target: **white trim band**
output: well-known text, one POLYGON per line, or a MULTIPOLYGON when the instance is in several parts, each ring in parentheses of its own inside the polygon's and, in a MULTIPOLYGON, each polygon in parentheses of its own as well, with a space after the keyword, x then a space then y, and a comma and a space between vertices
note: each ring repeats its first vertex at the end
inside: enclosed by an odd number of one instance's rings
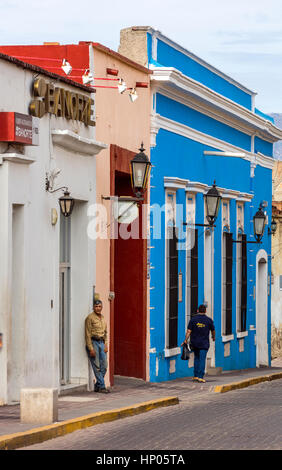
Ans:
POLYGON ((277 127, 270 121, 261 117, 250 110, 223 96, 204 85, 192 79, 176 69, 172 67, 157 67, 151 66, 153 73, 151 76, 151 82, 168 92, 171 87, 177 95, 178 92, 181 101, 181 93, 187 96, 193 96, 203 104, 210 107, 215 107, 230 115, 238 121, 245 123, 255 131, 259 131, 261 132, 260 136, 268 139, 273 142, 282 139, 282 130, 277 127))
POLYGON ((153 128, 154 135, 156 135, 156 129, 162 129, 182 136, 192 140, 196 141, 209 147, 214 147, 218 153, 218 151, 227 152, 221 156, 226 156, 230 153, 235 153, 240 154, 244 153, 245 157, 238 157, 243 159, 272 170, 274 166, 275 162, 274 158, 266 156, 262 154, 257 154, 246 151, 242 152, 242 149, 219 139, 187 126, 164 117, 158 114, 151 114, 151 133, 153 128))
MULTIPOLYGON (((165 188, 177 190, 178 189, 183 189, 189 193, 201 193, 203 194, 207 192, 210 186, 204 183, 191 181, 187 179, 183 179, 176 177, 164 177, 164 186, 165 188)), ((253 199, 253 195, 249 193, 241 192, 240 191, 227 188, 218 187, 217 189, 221 194, 224 199, 234 199, 239 200, 243 202, 249 202, 253 199)))

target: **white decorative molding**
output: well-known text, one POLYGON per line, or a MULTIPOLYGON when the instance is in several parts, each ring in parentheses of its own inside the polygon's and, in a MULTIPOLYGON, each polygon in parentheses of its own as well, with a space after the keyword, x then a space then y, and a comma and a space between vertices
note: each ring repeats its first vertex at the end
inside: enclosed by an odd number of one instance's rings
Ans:
POLYGON ((151 126, 160 129, 160 128, 206 145, 208 147, 213 147, 223 152, 222 156, 225 157, 230 153, 244 153, 245 157, 237 156, 238 158, 242 158, 253 163, 254 162, 259 165, 272 170, 275 163, 275 160, 271 157, 260 154, 256 154, 246 151, 242 152, 242 149, 219 139, 172 120, 164 117, 158 114, 153 114, 151 120, 151 126))
POLYGON ((212 90, 206 86, 194 80, 172 67, 157 67, 151 66, 153 73, 151 76, 152 85, 156 84, 162 91, 169 93, 172 88, 174 95, 179 94, 179 99, 183 98, 183 92, 187 97, 191 96, 197 99, 202 105, 215 108, 225 113, 233 118, 237 120, 238 124, 246 125, 254 131, 259 133, 259 136, 272 142, 282 139, 282 130, 278 128, 270 121, 265 119, 244 107, 227 98, 212 90))
POLYGON ((170 357, 178 355, 182 354, 181 353, 181 348, 179 347, 175 347, 177 348, 170 349, 166 349, 164 350, 165 356, 166 357, 170 357))
POLYGON ((93 156, 98 154, 102 150, 108 147, 106 144, 99 142, 89 138, 83 137, 71 131, 67 130, 52 130, 52 137, 53 143, 70 151, 82 154, 82 155, 93 156))
POLYGON ((243 338, 247 336, 248 336, 248 331, 239 332, 239 330, 236 335, 238 339, 243 338))
POLYGON ((13 153, 2 153, 4 154, 0 154, 0 165, 2 165, 4 161, 8 161, 16 163, 25 164, 30 164, 35 162, 36 161, 34 158, 27 156, 23 154, 13 153))
POLYGON ((165 188, 176 189, 185 189, 187 185, 189 182, 189 180, 176 177, 164 177, 164 186, 165 188))
MULTIPOLYGON (((168 177, 164 176, 164 187, 167 188, 176 190, 179 189, 184 189, 188 193, 194 194, 201 193, 203 194, 207 192, 210 186, 204 183, 200 182, 191 181, 187 179, 183 179, 178 177, 168 177)), ((249 193, 242 192, 235 190, 229 188, 217 187, 218 190, 221 194, 224 199, 235 199, 239 201, 245 202, 249 202, 253 199, 253 195, 249 193)))
POLYGON ((155 118, 155 113, 154 113, 152 114, 151 115, 151 119, 150 136, 150 145, 151 147, 155 147, 156 145, 156 137, 159 131, 160 127, 158 124, 156 119, 155 118))
POLYGON ((227 342, 232 341, 230 340, 234 340, 234 335, 232 334, 230 335, 222 335, 222 342, 226 343, 227 342))
POLYGON ((231 157, 240 158, 244 158, 246 157, 246 153, 244 152, 232 152, 214 151, 203 151, 204 155, 219 156, 231 157))

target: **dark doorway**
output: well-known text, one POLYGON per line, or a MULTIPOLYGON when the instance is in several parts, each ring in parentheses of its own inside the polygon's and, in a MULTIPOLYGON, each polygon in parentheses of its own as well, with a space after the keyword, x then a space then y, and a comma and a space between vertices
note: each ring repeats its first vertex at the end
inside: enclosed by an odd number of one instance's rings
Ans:
MULTIPOLYGON (((112 266, 111 273, 113 289, 115 293, 115 297, 111 314, 111 333, 112 337, 111 346, 113 353, 111 364, 111 378, 113 383, 113 375, 118 375, 146 379, 146 287, 147 283, 146 274, 146 257, 147 241, 142 239, 142 204, 139 204, 139 216, 131 225, 118 224, 118 237, 112 241, 112 266), (125 232, 132 235, 124 238, 125 232)), ((119 159, 123 156, 122 163, 124 167, 124 154, 128 162, 128 172, 115 169, 114 174, 114 195, 119 196, 133 196, 129 168, 129 163, 134 154, 123 149, 121 155, 115 147, 115 160, 116 167, 119 159)))

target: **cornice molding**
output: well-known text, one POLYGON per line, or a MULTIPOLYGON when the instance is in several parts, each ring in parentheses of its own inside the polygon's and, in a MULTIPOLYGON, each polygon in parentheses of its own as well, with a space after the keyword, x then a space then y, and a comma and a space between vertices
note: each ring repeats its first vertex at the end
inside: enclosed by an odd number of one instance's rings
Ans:
POLYGON ((106 144, 81 136, 69 130, 52 130, 52 139, 53 143, 70 151, 82 154, 82 155, 91 156, 97 155, 100 151, 108 147, 106 144))
POLYGON ((241 158, 248 161, 253 165, 258 165, 272 170, 275 163, 275 160, 262 154, 257 154, 243 150, 240 148, 221 140, 206 134, 182 124, 159 115, 160 114, 151 114, 151 129, 153 129, 156 136, 156 130, 161 128, 169 132, 177 134, 205 145, 208 147, 212 147, 216 149, 213 153, 213 151, 204 152, 205 155, 218 155, 220 150, 223 157, 234 158, 241 158))
MULTIPOLYGON (((186 192, 195 194, 200 193, 205 194, 210 188, 210 186, 204 183, 200 182, 191 181, 187 179, 183 179, 176 177, 164 177, 164 187, 172 189, 184 189, 186 192)), ((216 187, 221 194, 224 199, 234 199, 239 200, 243 202, 249 202, 253 199, 253 195, 249 193, 239 191, 228 188, 220 187, 216 187)))
POLYGON ((4 153, 0 154, 0 165, 2 165, 4 161, 8 161, 21 164, 25 164, 28 165, 33 163, 36 161, 35 159, 24 154, 15 153, 11 153, 7 152, 8 153, 4 153))
POLYGON ((249 130, 253 130, 252 134, 259 133, 259 136, 272 142, 282 139, 282 130, 273 125, 270 121, 267 120, 229 99, 212 90, 204 85, 188 77, 174 68, 150 66, 154 73, 151 76, 152 86, 157 90, 163 91, 165 93, 174 93, 175 99, 183 100, 188 99, 189 96, 197 100, 202 110, 206 108, 208 112, 211 112, 211 108, 216 109, 225 114, 227 121, 231 119, 236 120, 238 126, 243 125, 247 125, 249 130))

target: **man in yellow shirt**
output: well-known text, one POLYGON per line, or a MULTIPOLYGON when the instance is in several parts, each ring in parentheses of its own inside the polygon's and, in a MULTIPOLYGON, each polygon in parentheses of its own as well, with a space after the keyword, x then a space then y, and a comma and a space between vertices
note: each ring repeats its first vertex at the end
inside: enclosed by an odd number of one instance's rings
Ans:
POLYGON ((107 341, 107 325, 102 313, 103 303, 99 300, 94 300, 94 311, 88 315, 85 321, 85 335, 86 347, 88 355, 96 380, 94 392, 109 393, 109 391, 105 386, 104 378, 107 370, 107 354, 108 350, 107 341))

